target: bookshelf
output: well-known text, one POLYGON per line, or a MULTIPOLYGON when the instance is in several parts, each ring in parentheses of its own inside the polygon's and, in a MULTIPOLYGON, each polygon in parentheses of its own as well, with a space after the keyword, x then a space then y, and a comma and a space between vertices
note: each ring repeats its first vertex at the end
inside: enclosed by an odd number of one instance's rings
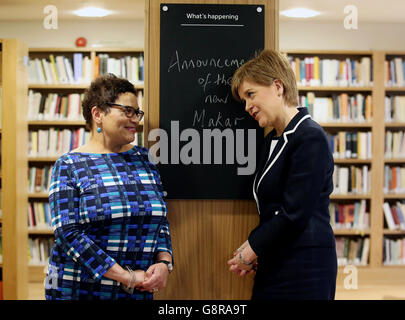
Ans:
POLYGON ((5 299, 28 299, 27 238, 26 212, 27 194, 26 190, 20 187, 27 184, 27 111, 27 69, 26 65, 28 53, 26 44, 14 39, 0 39, 1 56, 0 67, 0 81, 2 94, 1 103, 2 107, 1 112, 2 123, 1 130, 1 159, 2 227, 2 238, 3 260, 2 268, 3 278, 3 290, 5 299))
MULTIPOLYGON (((52 165, 60 155, 73 148, 57 147, 55 152, 54 144, 49 143, 45 149, 39 150, 40 146, 45 144, 40 141, 51 140, 53 135, 77 133, 82 144, 90 137, 84 132, 85 124, 81 110, 81 102, 85 91, 93 79, 99 75, 110 72, 120 77, 126 78, 133 83, 139 93, 138 102, 142 109, 144 88, 143 77, 143 48, 29 48, 29 55, 30 59, 28 92, 29 98, 29 118, 28 125, 30 146, 27 161, 30 172, 28 196, 29 211, 28 228, 27 233, 30 246, 29 281, 43 281, 44 275, 44 268, 47 261, 49 246, 49 239, 53 239, 53 232, 49 226, 45 207, 48 203, 47 179, 45 171, 51 172, 52 165), (43 257, 31 248, 34 244, 38 248, 40 245, 45 253, 43 257), (33 141, 37 141, 37 148, 33 148, 33 141), (43 74, 39 75, 41 67, 43 74), (64 104, 70 106, 64 109, 64 104)), ((143 144, 143 123, 138 126, 137 143, 143 144)))
POLYGON ((385 139, 384 144, 385 149, 384 166, 384 175, 383 196, 387 211, 384 211, 385 217, 383 232, 383 266, 388 267, 400 265, 405 267, 405 258, 402 256, 405 249, 405 223, 399 220, 398 214, 402 216, 402 203, 405 203, 405 190, 403 190, 404 181, 405 155, 404 146, 402 146, 403 136, 405 132, 405 58, 405 52, 382 52, 381 54, 384 61, 383 81, 384 103, 384 135, 385 139), (386 214, 392 217, 391 224, 386 214), (391 225, 393 221, 395 226, 391 225))

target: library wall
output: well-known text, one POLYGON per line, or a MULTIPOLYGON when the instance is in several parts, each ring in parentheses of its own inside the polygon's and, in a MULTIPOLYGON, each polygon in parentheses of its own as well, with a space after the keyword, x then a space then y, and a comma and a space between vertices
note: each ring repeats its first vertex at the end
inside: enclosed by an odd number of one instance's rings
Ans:
MULTIPOLYGON (((309 49, 320 50, 388 50, 392 51, 399 50, 405 50, 405 43, 401 41, 394 41, 394 39, 402 39, 404 24, 394 24, 362 22, 360 17, 358 30, 345 30, 343 26, 343 17, 341 21, 324 22, 288 21, 280 20, 279 31, 279 47, 284 50, 294 49, 305 50, 309 49), (319 30, 325 31, 320 34, 319 30)), ((47 30, 43 28, 42 21, 20 21, 0 22, 0 38, 15 38, 23 40, 30 47, 73 47, 75 39, 80 36, 84 36, 88 42, 88 46, 97 45, 108 47, 114 46, 129 47, 144 47, 144 20, 104 21, 81 22, 59 20, 58 30, 47 30), (101 33, 104 38, 99 38, 101 33)))
POLYGON ((114 21, 110 20, 88 21, 87 22, 58 20, 58 29, 54 30, 46 30, 43 26, 42 21, 22 21, 0 22, 0 38, 16 38, 26 42, 29 48, 50 47, 54 48, 59 47, 74 47, 75 40, 79 37, 86 37, 88 47, 98 46, 105 47, 144 47, 144 20, 132 20, 114 21))
POLYGON ((405 50, 405 43, 395 39, 403 39, 404 24, 373 23, 361 21, 361 16, 359 16, 358 26, 358 30, 345 30, 343 23, 344 14, 342 9, 342 20, 338 21, 324 22, 286 21, 280 20, 279 29, 279 48, 285 50, 380 50, 401 51, 405 50))

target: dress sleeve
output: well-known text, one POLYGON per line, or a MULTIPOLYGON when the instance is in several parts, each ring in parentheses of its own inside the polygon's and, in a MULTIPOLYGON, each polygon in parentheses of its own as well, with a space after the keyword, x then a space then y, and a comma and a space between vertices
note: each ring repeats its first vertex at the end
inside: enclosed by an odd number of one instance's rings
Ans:
MULTIPOLYGON (((171 240, 169 224, 168 220, 166 215, 164 218, 159 231, 157 239, 157 252, 162 252, 160 251, 168 252, 172 257, 173 261, 173 257, 171 240)), ((155 179, 159 193, 161 198, 164 199, 166 193, 163 189, 163 186, 161 180, 160 174, 159 174, 158 170, 154 164, 151 164, 154 173, 155 179)), ((165 205, 167 208, 166 204, 165 202, 165 205)))
POLYGON ((289 170, 286 176, 285 187, 283 192, 282 207, 279 213, 270 219, 259 224, 250 234, 248 239, 252 248, 258 256, 270 251, 289 241, 292 236, 300 234, 306 227, 315 209, 318 202, 326 181, 328 167, 330 166, 331 157, 327 141, 318 130, 312 130, 298 140, 287 160, 286 166, 289 166, 289 170))
POLYGON ((157 247, 156 252, 167 252, 171 255, 173 260, 173 255, 171 241, 169 226, 168 220, 165 218, 163 223, 162 224, 158 234, 157 241, 157 247))
MULTIPOLYGON (((156 253, 161 252, 167 252, 171 255, 173 261, 173 256, 171 240, 169 224, 168 220, 166 215, 165 215, 161 224, 157 237, 157 242, 156 253)), ((140 149, 141 154, 144 158, 148 167, 150 168, 153 174, 159 196, 160 196, 163 202, 166 195, 163 186, 159 172, 155 164, 150 161, 149 156, 148 149, 144 148, 140 149)), ((166 203, 164 203, 164 204, 166 208, 166 203)))
POLYGON ((100 248, 83 232, 79 222, 80 220, 79 200, 80 196, 73 170, 71 160, 59 158, 55 164, 52 173, 49 197, 52 225, 54 231, 57 244, 63 248, 67 255, 71 256, 74 261, 82 264, 85 268, 94 278, 101 279, 105 272, 115 264, 115 260, 108 255, 100 248))

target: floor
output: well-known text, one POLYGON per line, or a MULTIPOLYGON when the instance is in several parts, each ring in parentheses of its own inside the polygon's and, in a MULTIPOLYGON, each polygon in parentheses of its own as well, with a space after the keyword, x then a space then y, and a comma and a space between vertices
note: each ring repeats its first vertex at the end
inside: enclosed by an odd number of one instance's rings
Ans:
MULTIPOLYGON (((375 285, 371 286, 365 285, 360 286, 356 289, 345 289, 342 285, 338 285, 336 292, 336 300, 405 300, 405 287, 402 285, 375 285)), ((43 284, 38 282, 36 283, 30 283, 29 288, 29 300, 43 300, 43 284)))

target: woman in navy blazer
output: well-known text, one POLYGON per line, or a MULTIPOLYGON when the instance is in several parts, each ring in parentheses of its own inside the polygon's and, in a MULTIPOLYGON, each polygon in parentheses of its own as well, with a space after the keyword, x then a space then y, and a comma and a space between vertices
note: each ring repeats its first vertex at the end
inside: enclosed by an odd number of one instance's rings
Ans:
POLYGON ((245 102, 247 112, 258 121, 260 127, 274 127, 266 137, 256 172, 253 188, 253 194, 256 201, 260 220, 259 224, 250 234, 247 241, 234 253, 234 257, 228 261, 231 271, 242 276, 256 271, 252 299, 334 299, 337 273, 337 261, 334 235, 330 225, 329 204, 329 197, 333 189, 332 177, 334 164, 326 136, 323 130, 310 116, 305 108, 298 108, 298 93, 294 73, 287 59, 278 52, 271 50, 264 50, 260 55, 241 66, 234 75, 232 81, 232 93, 237 100, 245 102))

